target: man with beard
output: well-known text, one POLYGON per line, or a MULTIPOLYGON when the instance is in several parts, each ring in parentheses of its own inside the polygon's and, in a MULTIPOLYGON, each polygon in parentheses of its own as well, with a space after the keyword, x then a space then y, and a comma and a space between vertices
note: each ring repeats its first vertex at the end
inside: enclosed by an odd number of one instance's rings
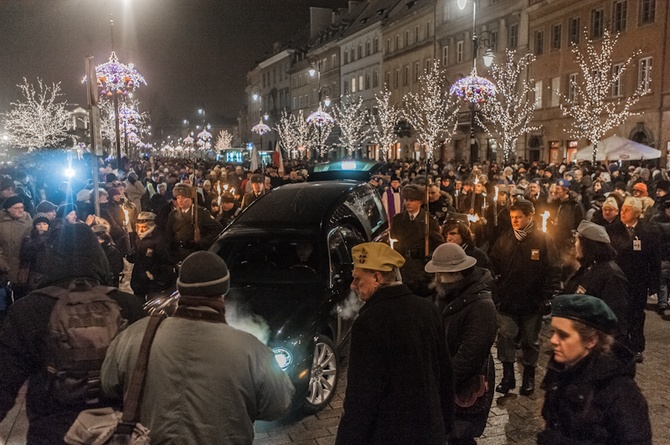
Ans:
POLYGON ((443 445, 451 428, 454 400, 452 369, 444 337, 442 321, 435 307, 430 302, 415 296, 401 280, 399 270, 405 261, 403 257, 384 243, 364 243, 353 247, 354 270, 351 288, 364 304, 352 327, 346 392, 341 420, 337 432, 336 445, 443 445))
POLYGON ((516 360, 517 337, 520 341, 522 352, 521 362, 524 366, 523 379, 520 395, 530 396, 535 390, 535 370, 538 362, 540 346, 539 337, 543 316, 547 311, 549 299, 560 289, 560 277, 561 265, 556 247, 551 237, 535 227, 533 219, 534 207, 529 201, 521 199, 514 202, 510 208, 510 218, 513 229, 501 234, 489 254, 495 271, 498 275, 498 336, 497 340, 498 356, 503 365, 503 378, 495 390, 505 395, 516 386, 514 371, 514 364, 516 360))
POLYGON ((143 299, 149 299, 154 294, 171 288, 176 278, 171 264, 168 250, 163 236, 156 230, 155 215, 151 212, 141 212, 137 217, 136 229, 131 238, 132 249, 127 258, 129 262, 134 263, 130 284, 134 294, 143 299))

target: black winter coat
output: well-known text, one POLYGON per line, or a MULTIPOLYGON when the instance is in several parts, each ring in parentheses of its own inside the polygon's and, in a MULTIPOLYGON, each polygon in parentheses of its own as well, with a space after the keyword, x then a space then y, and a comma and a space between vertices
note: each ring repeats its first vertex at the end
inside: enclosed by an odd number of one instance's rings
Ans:
POLYGON ((627 277, 631 285, 632 296, 644 297, 646 302, 647 293, 652 294, 659 292, 660 282, 661 260, 660 246, 662 241, 660 233, 656 226, 640 219, 635 227, 633 237, 629 235, 626 226, 620 221, 605 228, 611 238, 611 244, 617 252, 616 262, 627 277), (634 250, 633 240, 639 240, 641 244, 640 250, 634 250))
POLYGON ((130 283, 134 293, 138 296, 145 297, 150 294, 169 289, 174 283, 176 279, 173 266, 172 266, 168 249, 163 236, 154 228, 152 232, 141 239, 134 231, 132 235, 132 253, 127 257, 128 261, 134 264, 130 283))
POLYGON ((207 210, 201 207, 197 207, 197 223, 200 230, 200 241, 194 241, 194 226, 192 217, 193 205, 188 212, 182 213, 181 209, 176 209, 171 212, 168 217, 166 229, 166 238, 168 242, 173 262, 181 262, 193 252, 206 249, 214 240, 223 228, 211 215, 207 210))
POLYGON ((497 283, 497 293, 500 312, 512 315, 527 315, 540 314, 544 312, 546 302, 560 289, 561 265, 556 247, 550 236, 535 228, 521 241, 516 240, 513 229, 502 234, 493 247, 489 256, 492 262, 495 273, 499 275, 497 283))
POLYGON ((360 310, 360 314, 352 326, 347 387, 343 413, 337 432, 336 445, 443 445, 452 423, 454 399, 452 369, 444 339, 442 320, 433 304, 412 294, 405 284, 379 288, 360 310))
POLYGON ((594 296, 604 301, 612 310, 616 316, 619 322, 619 329, 618 338, 625 335, 628 331, 628 303, 630 296, 630 285, 627 279, 615 261, 609 261, 587 265, 583 265, 573 276, 569 278, 564 287, 563 294, 582 294, 594 296))
POLYGON ((632 353, 626 348, 616 343, 611 354, 591 353, 571 368, 566 368, 551 359, 542 387, 546 392, 542 415, 546 422, 545 430, 538 434, 538 444, 543 445, 561 444, 586 445, 606 444, 651 445, 651 429, 647 403, 634 380, 635 366, 632 353))
MULTIPOLYGON (((81 410, 88 406, 71 406, 63 405, 51 395, 47 381, 47 369, 45 361, 48 335, 47 329, 51 312, 56 302, 54 298, 38 293, 33 293, 17 301, 10 309, 0 332, 0 409, 0 420, 4 419, 8 412, 14 405, 18 392, 25 381, 29 380, 26 402, 26 406, 29 423, 27 442, 32 445, 53 445, 64 444, 63 437, 81 410)), ((108 295, 119 303, 122 317, 131 323, 144 316, 139 300, 133 295, 119 291, 115 291, 108 295)))
POLYGON ((455 286, 442 286, 442 292, 438 291, 435 301, 444 319, 446 341, 450 352, 454 371, 455 393, 462 393, 474 384, 481 374, 487 375, 489 383, 488 393, 483 397, 487 397, 487 408, 481 412, 473 414, 457 409, 453 432, 458 437, 479 437, 485 429, 489 410, 492 402, 495 374, 492 366, 493 375, 488 375, 487 365, 492 358, 489 354, 497 333, 496 309, 493 302, 490 286, 494 283, 490 270, 478 268, 455 286))

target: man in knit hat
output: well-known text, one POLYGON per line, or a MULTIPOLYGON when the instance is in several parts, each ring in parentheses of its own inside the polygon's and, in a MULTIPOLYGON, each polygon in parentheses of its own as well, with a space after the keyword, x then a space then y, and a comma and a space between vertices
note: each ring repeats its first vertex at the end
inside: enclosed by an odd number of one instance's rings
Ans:
MULTIPOLYGON (((26 403, 29 424, 26 442, 32 445, 55 445, 64 444, 63 437, 81 410, 109 405, 105 399, 90 400, 86 397, 74 398, 74 394, 65 394, 70 400, 64 401, 61 393, 54 391, 54 377, 49 371, 47 363, 51 358, 48 346, 53 338, 49 333, 50 316, 59 298, 54 296, 55 292, 66 293, 71 289, 82 287, 105 294, 118 304, 120 311, 119 325, 132 323, 144 316, 140 302, 134 296, 106 286, 110 278, 108 263, 95 235, 87 225, 79 223, 64 226, 48 255, 47 268, 42 287, 14 303, 4 321, 0 335, 0 362, 2 366, 2 377, 0 381, 0 420, 4 419, 8 412, 14 405, 17 394, 27 380, 28 384, 26 403)), ((108 319, 99 312, 98 321, 108 319)), ((100 306, 95 307, 102 311, 100 306)))
POLYGON ((24 238, 29 235, 32 228, 32 218, 25 210, 23 199, 17 195, 6 198, 2 205, 3 209, 0 213, 0 270, 8 274, 9 281, 16 284, 18 281, 21 245, 24 238))
POLYGON ((166 228, 166 236, 172 258, 175 263, 181 262, 193 252, 206 249, 214 240, 223 228, 212 216, 209 211, 196 205, 193 198, 194 194, 192 186, 184 184, 177 184, 173 189, 172 193, 176 201, 176 208, 168 216, 166 228))
MULTIPOLYGON (((229 443, 252 444, 254 435, 253 424, 255 420, 274 420, 280 418, 290 405, 294 389, 288 377, 278 366, 272 351, 253 336, 226 324, 224 301, 230 282, 230 274, 224 261, 217 255, 208 251, 192 253, 182 264, 176 286, 181 295, 175 313, 161 324, 153 341, 144 390, 140 408, 140 422, 150 429, 152 443, 171 443, 220 444, 229 443)), ((103 391, 121 400, 128 387, 131 374, 148 320, 142 320, 121 333, 110 345, 101 373, 103 391)))
POLYGON ((606 227, 612 246, 617 252, 616 261, 631 285, 630 300, 628 306, 628 313, 630 340, 629 346, 636 354, 636 358, 640 363, 643 359, 642 353, 645 348, 644 326, 645 320, 645 309, 648 295, 659 293, 660 283, 661 262, 660 243, 661 235, 656 226, 640 218, 642 214, 642 204, 638 198, 628 197, 624 202, 620 212, 620 221, 606 227))
POLYGON ((618 221, 619 219, 619 205, 617 201, 611 194, 604 202, 600 210, 595 212, 592 219, 593 222, 602 226, 605 227, 618 221))

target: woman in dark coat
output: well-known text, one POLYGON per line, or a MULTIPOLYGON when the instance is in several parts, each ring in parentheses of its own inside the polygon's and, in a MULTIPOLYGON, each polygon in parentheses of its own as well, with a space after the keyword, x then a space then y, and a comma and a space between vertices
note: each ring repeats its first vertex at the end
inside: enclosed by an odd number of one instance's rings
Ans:
POLYGON ((634 354, 616 341, 610 333, 615 332, 617 321, 613 312, 601 299, 586 295, 561 295, 552 300, 552 331, 551 343, 554 350, 542 387, 546 391, 542 415, 546 422, 545 430, 538 434, 538 445, 567 444, 623 444, 650 445, 652 441, 651 429, 647 403, 639 388, 634 381, 635 367, 634 354))
POLYGON ((38 286, 47 269, 47 252, 51 244, 52 235, 50 229, 51 222, 45 213, 38 213, 33 220, 33 228, 29 236, 23 239, 20 252, 20 267, 18 288, 20 288, 20 295, 24 295, 38 288, 38 286))
POLYGON ((476 258, 467 255, 461 247, 453 243, 446 243, 437 247, 430 262, 425 266, 426 272, 435 273, 433 284, 435 292, 434 300, 443 318, 445 326, 445 336, 452 359, 456 397, 454 426, 449 436, 449 445, 476 444, 475 438, 483 433, 493 398, 495 371, 490 351, 497 333, 496 309, 492 299, 491 288, 493 278, 489 270, 475 266, 476 258), (481 376, 485 376, 486 384, 481 376))
POLYGON ((604 227, 592 222, 582 221, 578 227, 575 249, 576 256, 581 266, 565 284, 563 294, 586 294, 602 299, 613 311, 619 322, 616 336, 623 344, 627 344, 627 318, 630 287, 628 280, 620 268, 615 262, 616 252, 611 245, 609 236, 604 227))

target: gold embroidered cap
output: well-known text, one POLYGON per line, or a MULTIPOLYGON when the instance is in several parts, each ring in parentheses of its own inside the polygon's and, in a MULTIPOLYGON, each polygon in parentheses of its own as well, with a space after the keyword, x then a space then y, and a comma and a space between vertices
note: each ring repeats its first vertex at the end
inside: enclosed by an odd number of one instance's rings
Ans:
POLYGON ((380 271, 391 271, 395 267, 401 267, 405 262, 405 258, 399 253, 391 248, 388 244, 376 242, 370 242, 357 245, 352 248, 352 255, 355 268, 356 267, 380 271))

